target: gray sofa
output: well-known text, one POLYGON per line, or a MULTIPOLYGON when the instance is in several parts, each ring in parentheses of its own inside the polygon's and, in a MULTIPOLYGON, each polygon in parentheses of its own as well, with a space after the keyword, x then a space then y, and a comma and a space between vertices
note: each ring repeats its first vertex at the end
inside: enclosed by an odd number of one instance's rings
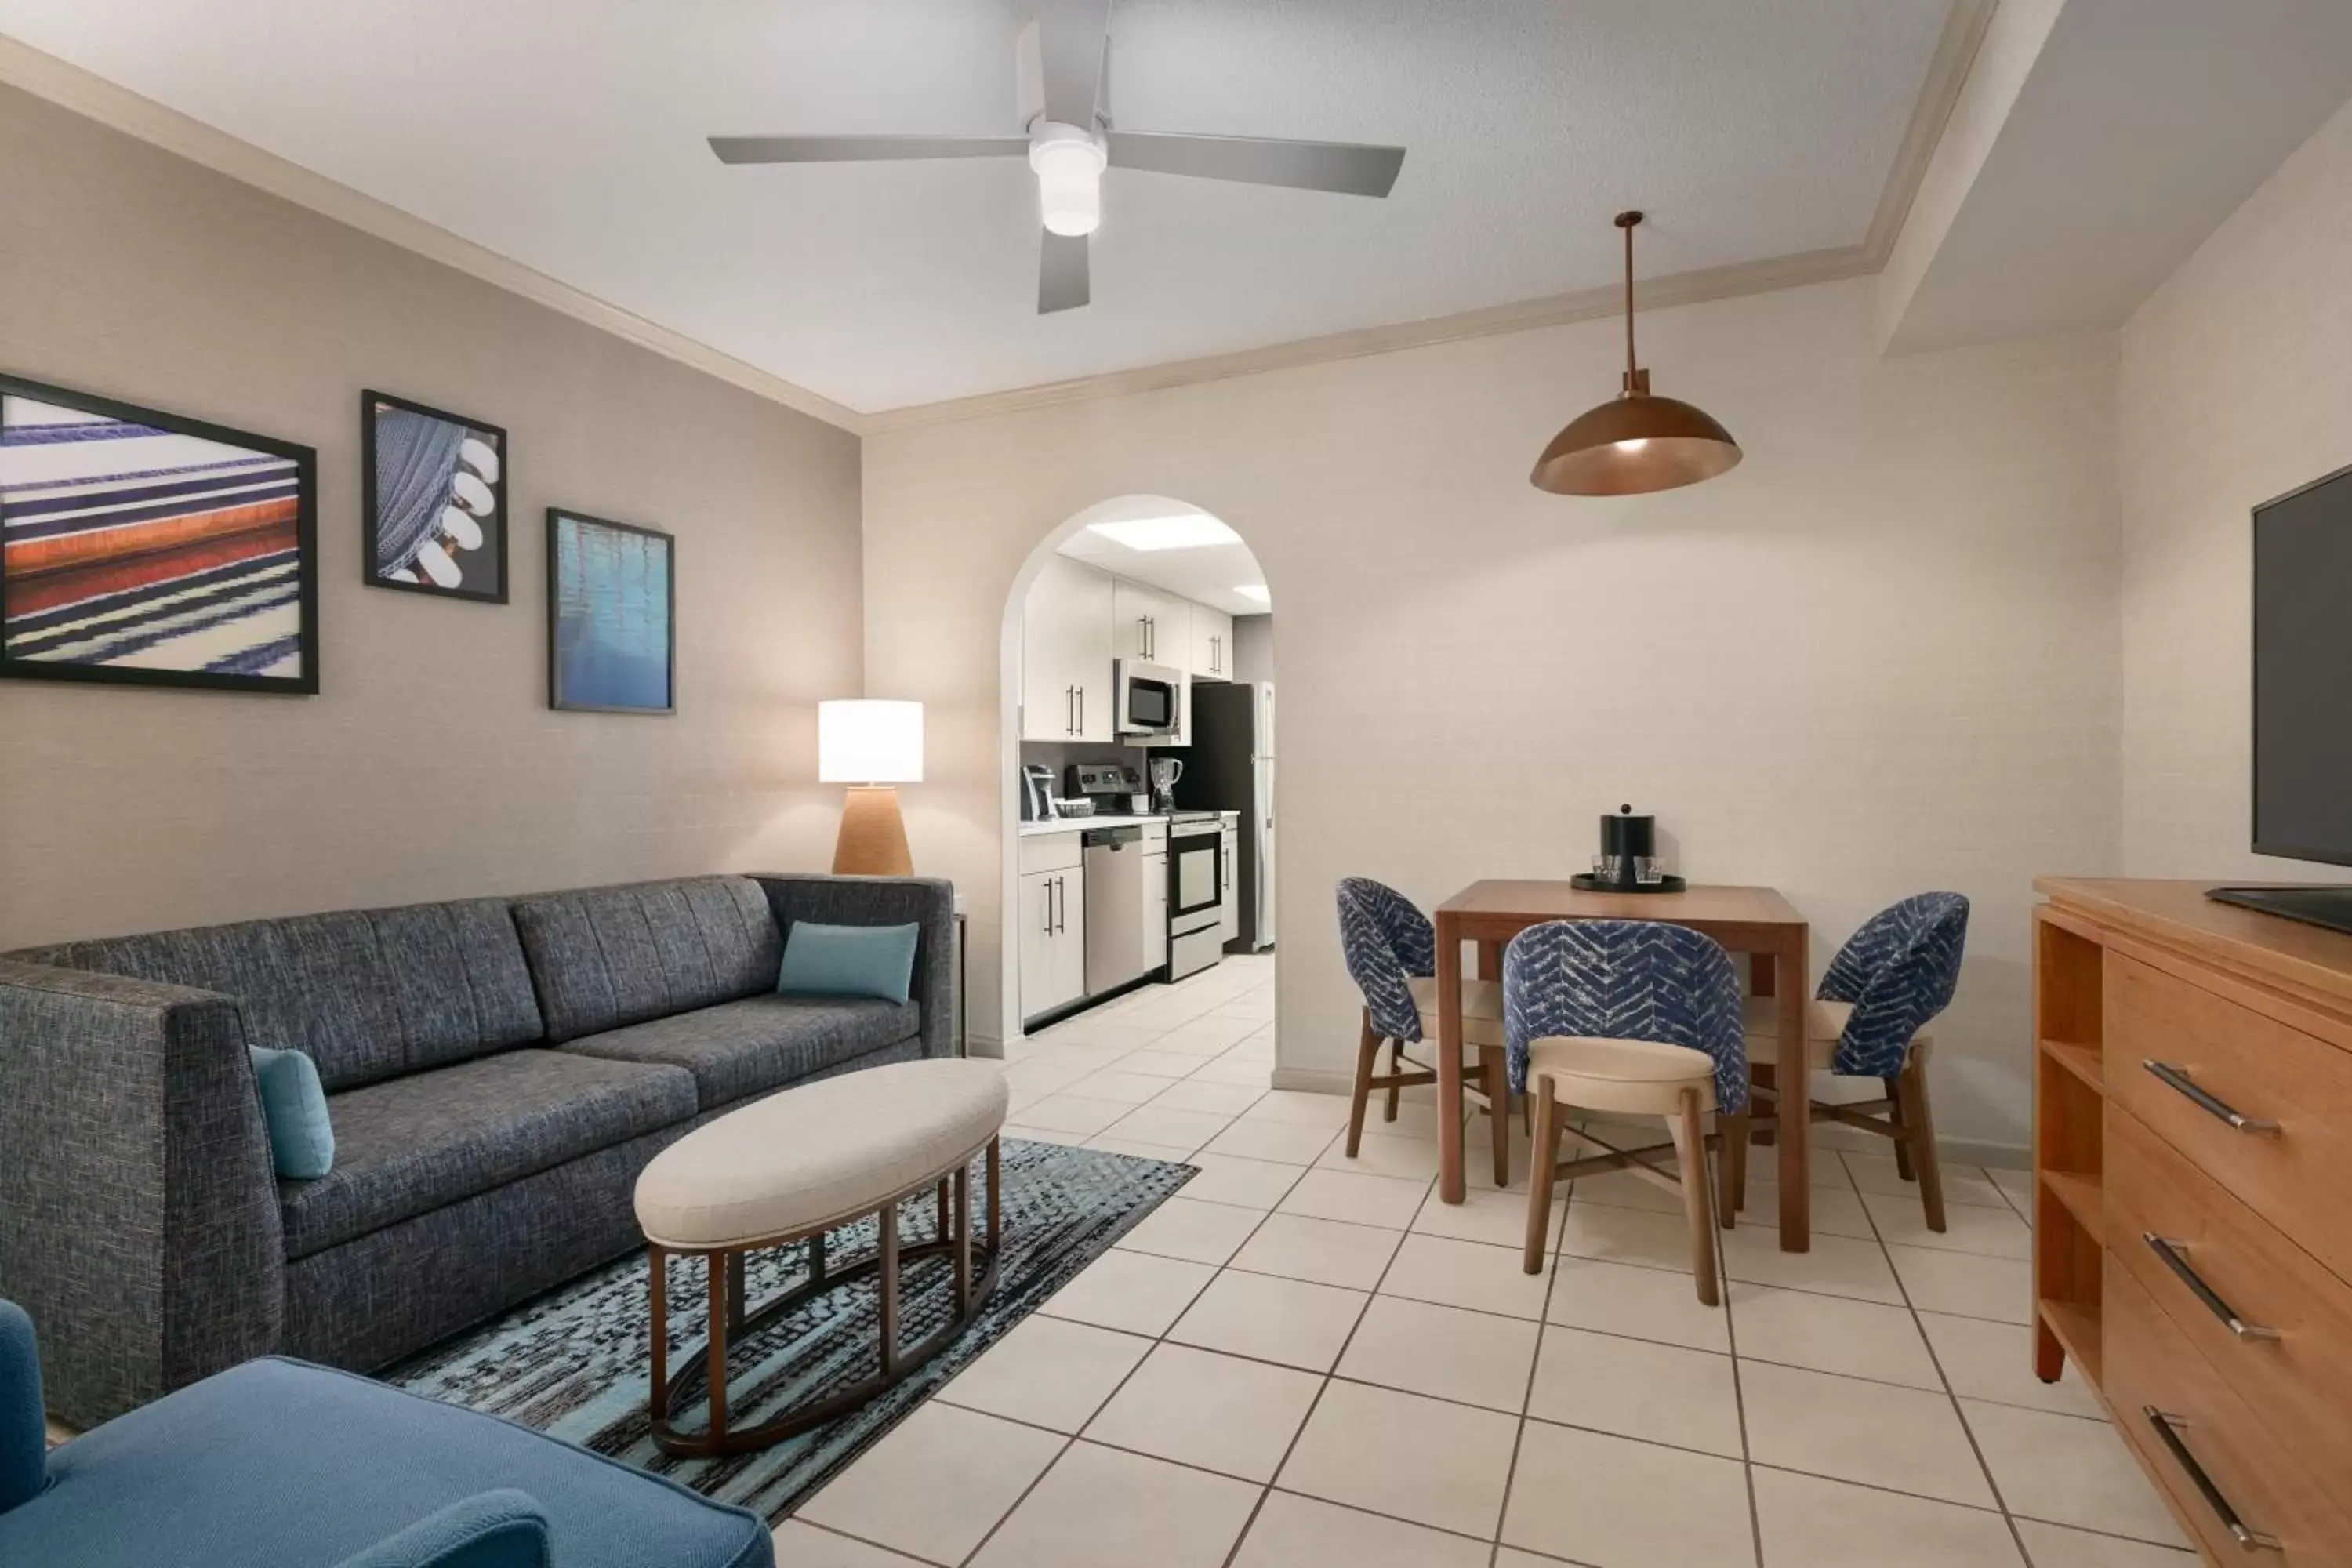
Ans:
POLYGON ((658 1149, 730 1108, 796 1082, 890 1061, 953 1053, 954 978, 950 888, 931 880, 753 874, 274 920, 37 948, 0 957, 0 1294, 23 1303, 39 1328, 49 1409, 86 1426, 257 1355, 278 1352, 359 1371, 374 1370, 642 1244, 630 1205, 634 1179, 658 1149), (794 921, 922 926, 909 1002, 786 998, 773 992, 785 934, 794 921), (315 1182, 275 1179, 247 1045, 309 1051, 326 1087, 337 1147, 331 1173, 315 1182))

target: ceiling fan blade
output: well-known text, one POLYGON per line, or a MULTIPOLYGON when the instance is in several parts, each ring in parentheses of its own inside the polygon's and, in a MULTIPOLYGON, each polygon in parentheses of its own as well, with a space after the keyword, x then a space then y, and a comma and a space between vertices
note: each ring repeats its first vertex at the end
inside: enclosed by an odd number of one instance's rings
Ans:
POLYGON ((1037 313, 1045 314, 1087 306, 1090 301, 1089 241, 1086 236, 1063 236, 1044 230, 1037 313))
POLYGON ((1108 30, 1110 0, 1039 0, 1038 17, 1045 119, 1091 131, 1095 122, 1108 30))
POLYGON ((887 160, 918 160, 1026 155, 1030 144, 1025 137, 853 135, 845 136, 742 136, 709 138, 710 148, 723 163, 745 164, 887 160))
POLYGON ((1381 197, 1389 195, 1407 152, 1395 146, 1177 133, 1113 131, 1107 135, 1109 165, 1204 178, 1381 197))

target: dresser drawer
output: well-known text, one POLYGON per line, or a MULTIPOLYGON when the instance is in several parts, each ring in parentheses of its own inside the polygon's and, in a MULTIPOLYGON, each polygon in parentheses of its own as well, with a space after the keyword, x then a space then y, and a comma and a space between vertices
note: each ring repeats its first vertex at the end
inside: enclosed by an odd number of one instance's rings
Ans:
POLYGON ((2277 1436, 2325 1474, 2352 1478, 2352 1288, 2348 1286, 2155 1136, 2131 1114, 2110 1105, 2104 1121, 2105 1229, 2109 1247, 2184 1335, 2277 1436))
POLYGON ((2249 1534, 2273 1538, 2280 1550, 2258 1560, 2294 1568, 2339 1568, 2352 1561, 2352 1526, 2329 1500, 2330 1490, 2341 1491, 2340 1475, 2326 1485, 2268 1431, 2154 1301, 2111 1247, 2104 1269, 2103 1389, 2126 1437, 2147 1461, 2203 1544, 2217 1560, 2235 1560, 2257 1542, 2234 1536, 2228 1524, 2232 1513, 2249 1534), (2160 1432, 2150 1411, 2163 1413, 2178 1452, 2160 1432))
POLYGON ((2105 956, 2104 984, 2108 1095, 2228 1190, 2340 1275, 2352 1275, 2352 1053, 2111 950, 2105 956))

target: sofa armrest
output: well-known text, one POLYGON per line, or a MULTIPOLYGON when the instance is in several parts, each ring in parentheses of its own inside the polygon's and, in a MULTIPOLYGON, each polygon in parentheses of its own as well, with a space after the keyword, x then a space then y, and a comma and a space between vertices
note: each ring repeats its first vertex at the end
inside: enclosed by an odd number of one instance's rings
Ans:
POLYGON ((88 1427, 214 1372, 277 1349, 283 1321, 283 1245, 278 1204, 265 1129, 236 1004, 213 992, 0 959, 0 1170, 7 1173, 0 1213, 0 1289, 21 1303, 40 1329, 48 1408, 74 1426, 88 1427))
POLYGON ((844 876, 809 873, 751 873, 752 879, 764 889, 780 930, 788 941, 791 925, 797 920, 847 925, 901 925, 913 922, 920 926, 910 998, 921 1006, 923 1053, 931 1058, 955 1055, 956 960, 952 885, 944 879, 844 876))
POLYGON ((46 1484, 47 1431, 37 1343, 31 1321, 16 1303, 0 1299, 0 1513, 7 1512, 39 1493, 46 1484))
POLYGON ((549 1520, 536 1500, 520 1489, 498 1489, 480 1492, 443 1508, 345 1560, 338 1568, 549 1568, 551 1560, 549 1520))

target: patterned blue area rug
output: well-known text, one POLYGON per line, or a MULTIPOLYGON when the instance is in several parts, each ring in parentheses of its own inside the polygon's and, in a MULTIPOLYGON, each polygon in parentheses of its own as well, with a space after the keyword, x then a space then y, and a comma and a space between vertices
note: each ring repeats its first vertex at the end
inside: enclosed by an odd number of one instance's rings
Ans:
MULTIPOLYGON (((500 1416, 558 1436, 778 1521, 1192 1177, 1192 1166, 1008 1138, 1002 1145, 1003 1263, 995 1292, 961 1338, 875 1401, 810 1432, 760 1452, 710 1459, 674 1458, 656 1447, 647 1430, 648 1313, 646 1259, 642 1252, 543 1296, 498 1321, 423 1353, 384 1373, 383 1381, 420 1394, 500 1416)), ((876 1368, 878 1289, 870 1279, 824 1295, 730 1350, 730 1426, 751 1426, 876 1368)), ((901 1342, 911 1345, 952 1317, 950 1264, 943 1257, 908 1264, 902 1304, 901 1342)), ((672 1358, 701 1342, 709 1290, 700 1259, 673 1258, 668 1275, 672 1358)), ((806 1278, 804 1247, 757 1254, 746 1267, 751 1306, 806 1278)), ((833 1234, 827 1261, 837 1268, 872 1253, 877 1226, 871 1221, 833 1234)), ((930 1238, 937 1220, 929 1194, 901 1205, 900 1234, 910 1242, 930 1238)), ((675 1416, 682 1430, 698 1429, 707 1409, 698 1390, 675 1416)), ((982 1184, 976 1162, 972 1196, 979 1214, 982 1184)))

